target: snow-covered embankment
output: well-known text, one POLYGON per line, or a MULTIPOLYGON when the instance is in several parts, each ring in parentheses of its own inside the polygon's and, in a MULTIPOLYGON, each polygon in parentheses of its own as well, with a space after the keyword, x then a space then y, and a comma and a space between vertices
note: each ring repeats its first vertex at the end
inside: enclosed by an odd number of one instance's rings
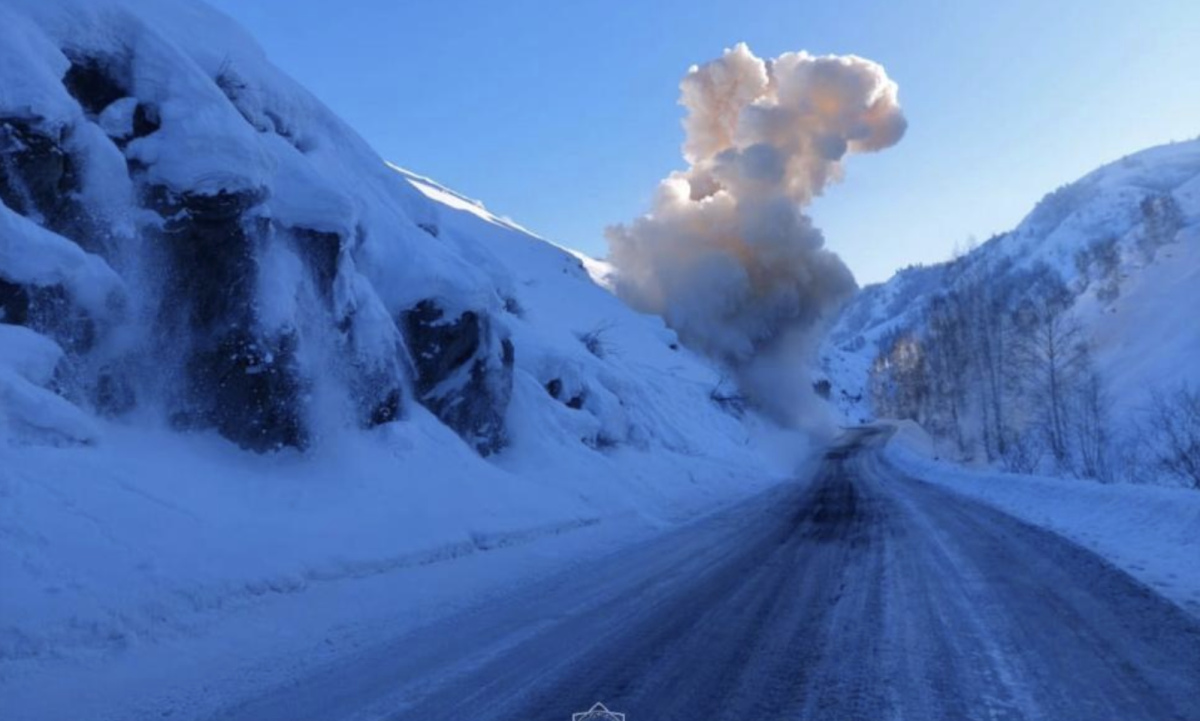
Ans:
POLYGON ((1120 484, 1103 485, 1093 481, 1019 475, 984 469, 972 469, 940 459, 928 436, 913 422, 902 422, 883 453, 902 472, 990 505, 1031 524, 1047 528, 1091 550, 1196 615, 1200 615, 1200 493, 1188 489, 1120 484))

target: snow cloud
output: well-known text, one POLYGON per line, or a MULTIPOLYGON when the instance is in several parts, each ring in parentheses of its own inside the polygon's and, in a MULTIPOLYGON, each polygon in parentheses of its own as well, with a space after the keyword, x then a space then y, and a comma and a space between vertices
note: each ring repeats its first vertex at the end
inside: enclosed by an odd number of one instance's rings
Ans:
POLYGON ((900 141, 907 125, 897 100, 897 86, 878 63, 854 56, 813 56, 801 51, 763 60, 741 43, 712 62, 692 67, 681 82, 681 104, 686 108, 684 154, 689 169, 675 172, 660 183, 650 212, 628 224, 607 229, 611 260, 618 270, 617 292, 635 308, 662 315, 685 343, 737 371, 744 391, 766 408, 790 416, 798 406, 797 392, 807 393, 803 351, 815 325, 857 288, 852 274, 837 255, 825 248, 823 236, 802 209, 831 182, 841 178, 843 160, 848 154, 881 150, 900 141))

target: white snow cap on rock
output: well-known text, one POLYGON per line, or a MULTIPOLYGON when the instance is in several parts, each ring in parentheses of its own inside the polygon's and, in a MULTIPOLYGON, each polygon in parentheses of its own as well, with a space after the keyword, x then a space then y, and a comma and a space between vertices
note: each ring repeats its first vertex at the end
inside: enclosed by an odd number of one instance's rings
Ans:
POLYGON ((810 328, 857 288, 853 276, 838 256, 824 247, 824 237, 801 210, 832 181, 840 178, 846 154, 881 150, 900 141, 907 124, 897 101, 897 87, 879 64, 854 56, 813 56, 804 52, 786 53, 772 60, 759 59, 743 42, 703 66, 693 66, 682 81, 680 103, 688 109, 683 150, 690 168, 673 173, 660 184, 650 212, 630 224, 611 227, 607 232, 620 295, 637 308, 662 315, 686 343, 739 370, 744 390, 761 400, 779 400, 789 416, 799 400, 793 393, 780 397, 781 388, 806 386, 791 377, 778 377, 775 368, 792 374, 802 364, 794 362, 797 350, 806 347, 810 328))
POLYGON ((20 442, 33 441, 53 444, 91 442, 97 438, 95 423, 85 413, 62 397, 47 388, 63 355, 61 348, 52 341, 24 327, 0 323, 0 448, 12 440, 20 442))

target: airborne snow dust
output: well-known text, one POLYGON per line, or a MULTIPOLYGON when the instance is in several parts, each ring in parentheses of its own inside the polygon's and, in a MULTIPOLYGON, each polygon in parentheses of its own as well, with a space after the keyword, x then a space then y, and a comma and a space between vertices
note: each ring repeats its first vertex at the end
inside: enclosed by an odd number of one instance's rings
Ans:
POLYGON ((840 179, 847 154, 882 150, 901 140, 907 125, 897 100, 897 86, 878 63, 854 56, 813 56, 801 51, 766 60, 757 57, 742 43, 711 62, 691 68, 681 83, 681 104, 686 108, 684 154, 689 166, 661 181, 650 212, 628 224, 607 229, 611 260, 618 270, 618 295, 640 310, 661 314, 685 343, 734 369, 745 393, 769 411, 791 421, 808 395, 805 355, 813 327, 857 289, 853 275, 837 255, 825 247, 824 237, 803 210, 831 181, 840 179))

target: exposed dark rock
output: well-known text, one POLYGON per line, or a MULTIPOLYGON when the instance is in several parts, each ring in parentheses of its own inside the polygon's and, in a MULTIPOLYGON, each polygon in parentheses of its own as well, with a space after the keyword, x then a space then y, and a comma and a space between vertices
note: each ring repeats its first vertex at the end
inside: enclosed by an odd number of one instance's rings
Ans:
POLYGON ((113 102, 129 95, 125 82, 119 78, 114 64, 95 57, 84 57, 72 58, 72 64, 63 78, 63 83, 68 91, 90 115, 96 116, 113 102))
MULTIPOLYGON (((134 98, 125 98, 121 100, 134 100, 134 105, 127 127, 106 128, 110 138, 119 149, 125 151, 130 143, 134 140, 148 136, 160 129, 161 121, 158 108, 153 104, 139 102, 134 98)), ((131 158, 126 154, 126 161, 131 177, 145 168, 144 164, 131 158)))
POLYGON ((234 329, 223 334, 216 345, 193 354, 188 361, 188 374, 193 386, 192 403, 204 399, 203 405, 193 411, 193 418, 208 426, 213 426, 223 435, 243 447, 260 452, 287 447, 306 448, 309 440, 304 418, 306 387, 296 366, 297 335, 288 332, 269 339, 259 338, 244 330, 234 329))
POLYGON ((397 387, 388 390, 370 412, 367 418, 367 426, 372 427, 385 424, 400 419, 402 396, 401 390, 397 387))
POLYGON ((166 295, 170 305, 186 306, 186 324, 202 335, 221 326, 248 326, 251 320, 252 304, 257 270, 254 258, 254 243, 242 221, 242 213, 262 201, 262 194, 250 191, 218 193, 214 195, 191 194, 175 195, 160 186, 151 192, 151 202, 166 221, 163 227, 165 246, 169 255, 170 286, 166 295))
POLYGON ((333 282, 337 274, 339 259, 342 247, 342 238, 337 233, 323 232, 305 228, 296 228, 291 231, 295 237, 297 250, 305 260, 319 291, 327 296, 331 293, 333 282))
POLYGON ((257 277, 255 242, 267 229, 246 218, 246 212, 262 201, 265 194, 255 191, 225 192, 209 195, 190 193, 176 195, 161 187, 151 190, 150 201, 164 218, 163 242, 168 258, 169 271, 163 322, 170 328, 181 329, 191 345, 185 364, 187 382, 183 410, 175 420, 189 427, 215 427, 221 434, 245 448, 262 452, 288 446, 303 448, 309 443, 305 423, 308 389, 296 362, 298 335, 286 330, 270 333, 257 330, 255 292, 257 277))
POLYGON ((478 352, 482 341, 483 331, 479 314, 473 311, 465 311, 454 320, 446 319, 444 310, 435 300, 423 300, 405 314, 405 332, 413 357, 417 372, 416 386, 419 393, 423 395, 471 361, 478 352))
POLYGON ((53 131, 42 128, 33 121, 17 118, 0 118, 0 200, 11 209, 50 230, 74 241, 86 250, 103 254, 103 242, 106 236, 79 200, 80 179, 75 161, 64 148, 66 131, 53 131))
MULTIPOLYGON (((0 118, 0 200, 9 208, 48 230, 73 240, 89 251, 98 251, 104 237, 98 230, 78 198, 79 181, 74 161, 64 149, 64 131, 41 128, 38 119, 0 118)), ((19 282, 11 277, 0 277, 0 322, 23 325, 55 341, 68 357, 61 367, 61 391, 79 393, 91 384, 78 360, 96 346, 99 329, 97 322, 79 307, 62 284, 42 285, 19 282)))
POLYGON ((524 309, 516 298, 511 296, 506 296, 503 300, 505 312, 518 317, 523 318, 525 314, 524 309))
POLYGON ((564 388, 564 381, 560 378, 555 378, 546 383, 545 387, 550 396, 557 400, 563 401, 566 406, 572 409, 577 410, 582 409, 586 398, 586 391, 581 391, 567 399, 563 400, 564 388))
POLYGON ((16 118, 0 118, 0 198, 10 209, 51 226, 68 194, 77 189, 78 185, 74 164, 69 156, 61 147, 62 139, 60 135, 40 128, 30 121, 16 118))
POLYGON ((0 277, 0 322, 17 325, 26 325, 29 320, 31 300, 29 292, 24 286, 9 282, 0 277))
POLYGON ((512 371, 516 352, 510 340, 499 338, 487 317, 468 310, 453 319, 445 318, 445 311, 437 301, 426 299, 405 313, 401 323, 415 368, 415 386, 418 400, 474 447, 480 454, 486 456, 501 449, 507 443, 504 420, 512 391, 512 371))
POLYGON ((147 136, 157 131, 161 126, 161 121, 158 109, 153 105, 139 102, 135 109, 133 117, 133 138, 139 138, 147 136))
POLYGON ((54 339, 67 353, 76 354, 85 353, 95 345, 97 331, 95 322, 72 303, 61 285, 39 286, 14 283, 0 278, 0 322, 17 325, 22 325, 54 339))

